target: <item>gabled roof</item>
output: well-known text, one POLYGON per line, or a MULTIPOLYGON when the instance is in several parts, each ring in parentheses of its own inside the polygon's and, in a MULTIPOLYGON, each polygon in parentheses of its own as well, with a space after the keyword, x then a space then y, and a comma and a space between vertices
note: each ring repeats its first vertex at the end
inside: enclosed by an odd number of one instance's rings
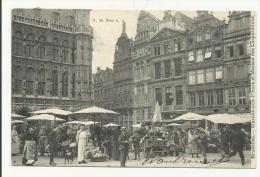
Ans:
POLYGON ((181 35, 185 33, 184 31, 176 30, 175 28, 175 30, 165 27, 163 28, 159 31, 156 33, 155 34, 151 39, 151 41, 153 41, 164 38, 175 36, 177 35, 181 35))

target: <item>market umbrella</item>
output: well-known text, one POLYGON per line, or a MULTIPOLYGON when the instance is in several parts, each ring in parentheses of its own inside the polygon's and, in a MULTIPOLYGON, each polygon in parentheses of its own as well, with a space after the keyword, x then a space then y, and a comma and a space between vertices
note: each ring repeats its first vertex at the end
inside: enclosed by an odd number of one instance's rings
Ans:
POLYGON ((100 123, 99 122, 89 121, 69 121, 71 122, 66 122, 66 124, 77 124, 88 125, 92 125, 96 123, 100 123))
POLYGON ((142 124, 140 123, 139 124, 135 124, 131 126, 134 128, 141 128, 142 124))
POLYGON ((189 112, 187 113, 186 113, 180 116, 175 119, 172 120, 175 121, 182 121, 180 120, 189 121, 195 121, 204 120, 206 116, 205 116, 198 114, 190 112, 189 112))
POLYGON ((222 114, 214 114, 206 116, 206 118, 205 119, 214 123, 218 124, 222 123, 220 124, 229 124, 246 123, 251 122, 251 116, 248 114, 232 114, 224 113, 222 114))
POLYGON ((175 123, 171 123, 171 124, 166 125, 167 127, 176 126, 181 126, 182 124, 175 123))
POLYGON ((25 118, 26 117, 18 114, 12 113, 11 116, 14 120, 15 119, 25 118))
POLYGON ((65 116, 70 114, 73 112, 63 110, 58 108, 52 108, 48 109, 45 109, 32 112, 30 113, 35 114, 47 114, 60 115, 65 116))
POLYGON ((15 124, 24 123, 24 121, 18 120, 13 120, 12 119, 11 124, 15 124))
POLYGON ((104 127, 118 127, 119 125, 113 123, 109 123, 109 124, 104 125, 104 127))
POLYGON ((54 115, 46 114, 39 114, 41 115, 36 115, 26 118, 25 119, 25 120, 32 121, 65 121, 65 120, 60 118, 56 118, 54 115))
POLYGON ((152 122, 161 122, 162 120, 162 118, 160 108, 158 101, 157 102, 155 106, 155 110, 153 116, 152 122))
POLYGON ((101 108, 95 106, 91 106, 93 107, 86 108, 75 112, 70 114, 72 116, 79 116, 79 117, 83 116, 88 118, 92 118, 94 121, 95 123, 96 118, 103 119, 113 118, 119 115, 119 113, 109 110, 101 108))

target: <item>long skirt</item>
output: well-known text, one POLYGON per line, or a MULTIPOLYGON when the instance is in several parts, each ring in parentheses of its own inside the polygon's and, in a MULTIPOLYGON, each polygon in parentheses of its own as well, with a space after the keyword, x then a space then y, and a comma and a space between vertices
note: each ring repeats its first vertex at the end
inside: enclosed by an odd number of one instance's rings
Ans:
POLYGON ((23 158, 26 160, 27 164, 33 164, 37 159, 37 155, 36 142, 31 140, 30 141, 29 140, 25 141, 25 143, 23 153, 23 158))
POLYGON ((199 153, 198 150, 198 146, 196 142, 194 141, 192 141, 189 145, 189 149, 191 154, 195 154, 199 153))
POLYGON ((84 139, 79 139, 78 146, 78 162, 80 162, 84 160, 85 159, 86 145, 86 140, 84 139))
POLYGON ((17 135, 12 137, 11 152, 13 154, 18 154, 19 152, 19 139, 17 135))

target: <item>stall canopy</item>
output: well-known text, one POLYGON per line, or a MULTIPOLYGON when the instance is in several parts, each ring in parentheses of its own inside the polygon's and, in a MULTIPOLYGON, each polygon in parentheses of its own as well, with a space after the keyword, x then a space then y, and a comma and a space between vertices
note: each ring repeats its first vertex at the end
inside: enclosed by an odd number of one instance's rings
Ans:
POLYGON ((104 125, 104 127, 118 127, 119 125, 113 123, 109 123, 109 124, 104 125))
POLYGON ((11 116, 11 118, 15 119, 19 119, 24 118, 26 117, 18 114, 12 113, 11 116))
POLYGON ((75 124, 88 125, 98 124, 100 122, 88 121, 69 121, 71 122, 66 122, 66 124, 75 124))
POLYGON ((224 113, 222 114, 214 114, 206 116, 205 119, 214 123, 219 124, 229 124, 246 123, 251 122, 251 114, 232 114, 224 113))
POLYGON ((39 114, 41 115, 30 116, 32 117, 25 118, 25 120, 31 121, 35 120, 34 121, 40 120, 38 121, 65 121, 64 119, 58 118, 52 115, 48 114, 39 114))
POLYGON ((73 112, 63 110, 58 108, 51 108, 49 109, 45 109, 32 112, 31 113, 36 115, 37 114, 49 114, 58 115, 65 116, 70 114, 73 112))
POLYGON ((12 123, 10 124, 15 124, 24 123, 24 121, 18 120, 14 120, 10 122, 12 123))
POLYGON ((135 124, 131 126, 134 128, 141 128, 142 124, 140 123, 139 124, 135 124))
POLYGON ((206 116, 200 115, 195 113, 189 112, 187 113, 186 113, 180 116, 173 120, 174 121, 197 121, 204 120, 206 116))

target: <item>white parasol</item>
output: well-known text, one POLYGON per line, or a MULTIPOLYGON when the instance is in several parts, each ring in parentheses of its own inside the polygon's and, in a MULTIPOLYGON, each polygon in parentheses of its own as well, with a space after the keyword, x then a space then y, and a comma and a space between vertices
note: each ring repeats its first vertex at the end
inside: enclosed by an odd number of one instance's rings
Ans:
POLYGON ((24 121, 18 120, 13 120, 12 119, 11 124, 15 124, 24 123, 24 121))
POLYGON ((69 121, 71 122, 66 122, 66 124, 78 124, 87 125, 91 125, 99 123, 100 122, 88 121, 69 121))
POLYGON ((135 124, 131 126, 134 128, 141 128, 142 124, 140 123, 139 124, 135 124))
POLYGON ((73 112, 63 110, 58 108, 51 108, 49 109, 45 109, 32 112, 30 113, 35 114, 46 114, 61 115, 63 116, 71 114, 73 112))
POLYGON ((118 127, 119 125, 113 123, 109 123, 109 124, 104 125, 104 127, 118 127))
POLYGON ((214 123, 218 124, 222 123, 223 124, 231 124, 242 123, 246 123, 251 122, 251 116, 248 114, 232 114, 224 113, 222 114, 216 114, 208 115, 205 119, 214 123))
POLYGON ((13 113, 12 112, 11 117, 15 119, 18 118, 24 118, 26 117, 18 114, 13 113))
POLYGON ((206 116, 200 115, 195 113, 189 112, 187 113, 186 113, 180 116, 175 119, 172 120, 175 121, 182 121, 180 120, 189 121, 195 121, 204 120, 206 116))
POLYGON ((39 114, 41 115, 37 115, 26 118, 25 120, 31 121, 35 120, 35 121, 39 120, 44 121, 65 121, 64 119, 58 118, 53 115, 47 114, 39 114))

